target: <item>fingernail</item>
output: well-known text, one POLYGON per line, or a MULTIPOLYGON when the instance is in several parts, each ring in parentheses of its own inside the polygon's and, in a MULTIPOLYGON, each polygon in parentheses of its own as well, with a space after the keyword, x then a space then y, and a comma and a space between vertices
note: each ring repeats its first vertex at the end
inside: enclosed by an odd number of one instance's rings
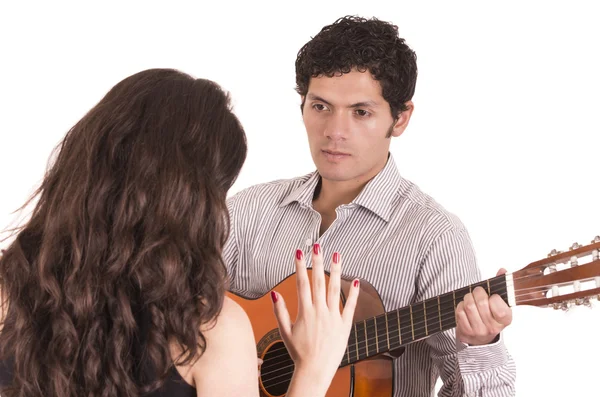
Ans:
POLYGON ((278 297, 277 296, 276 292, 275 291, 271 291, 271 296, 273 303, 277 302, 278 297))
POLYGON ((303 251, 299 249, 297 249, 296 252, 296 259, 301 260, 303 255, 303 251))
POLYGON ((313 249, 314 254, 317 255, 319 254, 320 250, 320 246, 317 242, 317 244, 314 244, 313 249))
POLYGON ((340 263, 339 262, 339 253, 335 252, 333 256, 333 262, 336 264, 340 263))
POLYGON ((354 284, 353 282, 354 287, 358 287, 359 285, 359 280, 354 280, 354 284))

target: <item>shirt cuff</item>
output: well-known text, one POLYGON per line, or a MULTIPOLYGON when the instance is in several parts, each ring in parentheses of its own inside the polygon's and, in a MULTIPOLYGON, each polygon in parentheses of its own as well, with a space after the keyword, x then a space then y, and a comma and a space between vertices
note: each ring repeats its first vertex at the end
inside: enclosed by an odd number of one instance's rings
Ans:
POLYGON ((509 358, 508 353, 504 345, 501 333, 495 342, 487 345, 471 346, 456 340, 457 346, 457 355, 460 370, 462 374, 468 374, 488 371, 507 364, 509 358))

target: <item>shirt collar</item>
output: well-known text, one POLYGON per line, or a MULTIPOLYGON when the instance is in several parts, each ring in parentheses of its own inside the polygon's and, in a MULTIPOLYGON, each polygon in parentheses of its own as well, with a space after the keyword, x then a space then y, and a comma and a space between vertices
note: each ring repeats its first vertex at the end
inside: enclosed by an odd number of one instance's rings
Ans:
MULTIPOLYGON (((375 177, 368 182, 360 193, 352 202, 373 212, 387 222, 389 221, 393 207, 393 201, 400 184, 401 178, 394 161, 393 157, 390 152, 385 166, 375 177)), ((320 180, 320 174, 315 170, 304 182, 285 197, 280 204, 281 207, 288 205, 293 202, 297 202, 303 206, 311 208, 315 190, 320 180)))

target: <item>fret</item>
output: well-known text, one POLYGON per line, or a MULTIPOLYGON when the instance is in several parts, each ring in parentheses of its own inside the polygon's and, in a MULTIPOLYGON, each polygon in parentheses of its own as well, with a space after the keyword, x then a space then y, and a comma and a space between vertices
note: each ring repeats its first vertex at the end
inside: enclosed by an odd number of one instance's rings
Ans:
POLYGON ((378 343, 379 345, 378 339, 379 341, 378 336, 377 319, 377 317, 374 318, 375 330, 375 340, 376 352, 379 353, 379 348, 378 343))
POLYGON ((347 347, 346 352, 347 353, 345 359, 346 359, 346 363, 349 364, 351 359, 350 356, 350 352, 352 344, 352 333, 350 333, 348 339, 348 343, 347 347))
POLYGON ((456 306, 456 302, 455 291, 452 291, 453 297, 453 305, 455 309, 457 305, 456 306))
POLYGON ((358 360, 360 359, 358 345, 358 334, 356 326, 357 325, 355 322, 354 327, 355 342, 356 352, 356 359, 358 360))
POLYGON ((350 364, 350 350, 352 350, 352 333, 351 331, 349 336, 348 334, 348 344, 346 347, 346 353, 342 359, 342 364, 341 362, 340 367, 342 367, 347 364, 350 364))
POLYGON ((508 303, 507 291, 506 286, 506 280, 504 275, 503 275, 495 277, 491 281, 491 294, 497 294, 500 296, 508 303))
POLYGON ((389 335, 388 318, 387 312, 386 311, 385 316, 386 333, 387 347, 388 351, 391 350, 390 346, 389 335))
POLYGON ((414 342, 415 338, 414 331, 413 314, 412 309, 412 305, 409 305, 410 315, 410 319, 412 334, 412 339, 414 342))
POLYGON ((387 342, 388 338, 387 333, 387 313, 385 318, 381 316, 375 317, 376 325, 376 331, 377 349, 377 353, 389 351, 389 346, 387 342), (385 320, 385 328, 383 323, 385 320))
POLYGON ((397 310, 394 310, 387 313, 386 314, 388 322, 387 324, 388 328, 388 332, 389 350, 392 350, 402 345, 400 329, 399 324, 399 315, 397 310))
POLYGON ((397 319, 398 325, 398 333, 400 347, 402 344, 402 330, 400 324, 400 314, 399 310, 396 310, 397 319))
POLYGON ((490 281, 488 278, 487 283, 487 291, 489 296, 493 295, 491 293, 490 285, 490 281))
POLYGON ((400 318, 399 320, 402 325, 401 332, 401 338, 404 345, 414 340, 412 337, 411 316, 410 310, 407 306, 403 308, 399 309, 400 318))
POLYGON ((445 294, 440 296, 441 326, 442 330, 446 330, 450 329, 455 326, 455 296, 453 292, 449 294, 445 294))
POLYGON ((466 291, 470 291, 471 286, 469 286, 454 291, 455 293, 455 308, 458 306, 456 305, 462 301, 463 301, 465 294, 466 296, 468 292, 466 291))
POLYGON ((439 304, 437 299, 433 298, 428 300, 424 302, 424 307, 426 311, 425 319, 426 331, 427 335, 435 333, 441 331, 441 325, 439 322, 440 319, 439 314, 439 304))
POLYGON ((486 286, 488 282, 489 281, 482 281, 473 285, 473 290, 478 287, 480 287, 485 290, 486 286))
POLYGON ((359 345, 359 359, 363 359, 368 357, 368 341, 365 336, 366 336, 366 329, 365 325, 366 325, 365 321, 361 321, 356 324, 358 338, 359 342, 358 347, 359 345))
POLYGON ((443 329, 442 327, 441 310, 440 300, 440 296, 437 297, 438 307, 438 312, 439 324, 440 328, 438 329, 442 330, 443 329))
POLYGON ((365 344, 366 350, 366 355, 368 358, 369 354, 369 349, 368 345, 369 339, 367 335, 367 327, 366 320, 363 321, 364 327, 365 344))
POLYGON ((376 322, 376 318, 365 319, 365 333, 367 341, 368 350, 367 355, 370 356, 376 354, 377 346, 376 322))
POLYGON ((348 338, 348 342, 347 347, 346 354, 344 357, 340 366, 343 366, 350 363, 355 354, 353 350, 354 348, 355 350, 355 343, 353 340, 354 335, 353 332, 350 332, 348 338))
POLYGON ((423 301, 424 318, 425 334, 427 337, 428 335, 428 329, 427 318, 426 303, 427 302, 423 301))

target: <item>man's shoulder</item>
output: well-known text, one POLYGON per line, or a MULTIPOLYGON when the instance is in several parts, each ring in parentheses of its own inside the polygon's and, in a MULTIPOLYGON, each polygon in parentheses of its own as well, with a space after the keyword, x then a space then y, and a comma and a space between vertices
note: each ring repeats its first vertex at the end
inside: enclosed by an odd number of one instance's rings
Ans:
POLYGON ((315 173, 312 172, 301 176, 291 178, 274 180, 253 185, 243 188, 230 196, 227 200, 229 206, 243 207, 251 205, 269 206, 278 205, 293 192, 304 184, 315 173))
POLYGON ((419 215, 417 218, 421 220, 426 228, 438 229, 439 232, 450 230, 464 230, 465 226, 457 214, 448 209, 438 201, 431 195, 423 190, 416 184, 409 180, 404 179, 401 191, 400 199, 408 202, 409 209, 419 215))

